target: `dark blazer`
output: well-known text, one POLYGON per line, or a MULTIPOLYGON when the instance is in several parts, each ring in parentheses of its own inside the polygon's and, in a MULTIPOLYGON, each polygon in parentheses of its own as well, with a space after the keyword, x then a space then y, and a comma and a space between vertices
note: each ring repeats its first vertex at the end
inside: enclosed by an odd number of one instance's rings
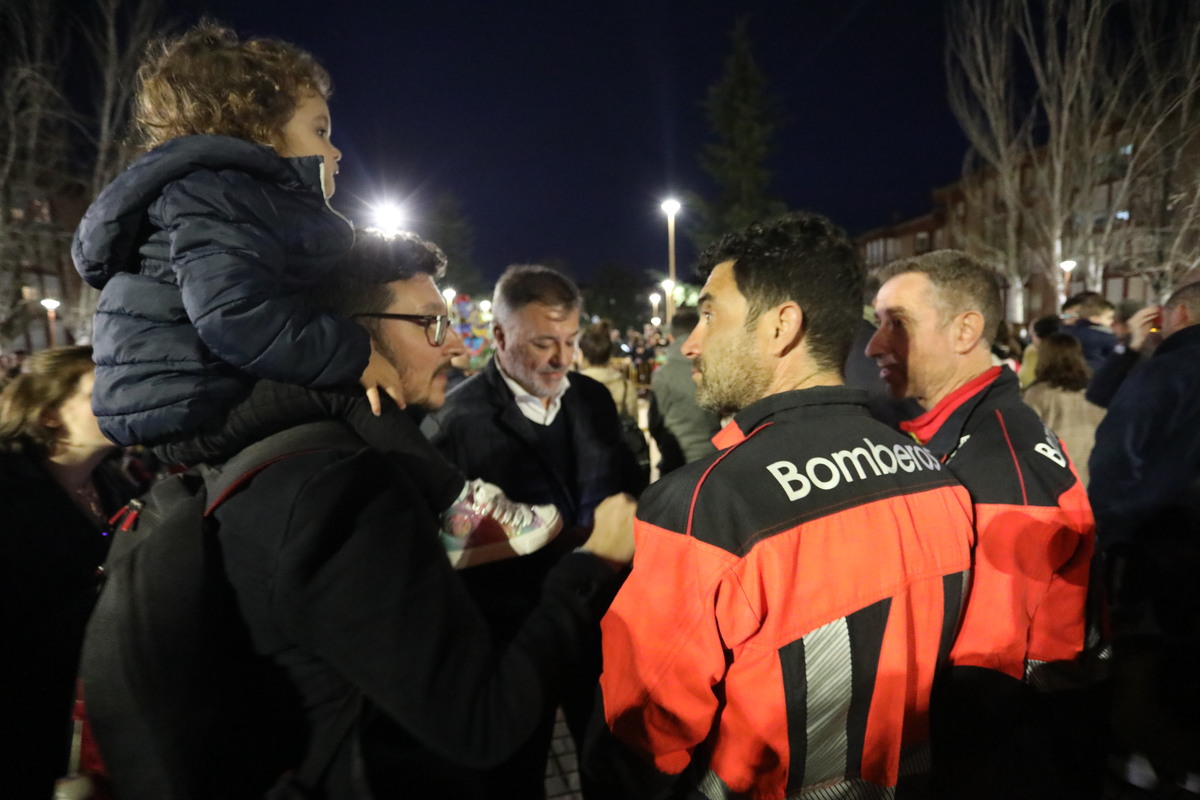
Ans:
POLYGON ((427 417, 422 427, 433 443, 469 479, 480 478, 500 486, 511 499, 532 504, 553 503, 560 511, 567 526, 591 527, 595 507, 606 497, 623 490, 637 495, 646 487, 632 453, 622 443, 619 420, 611 396, 603 384, 576 373, 569 373, 570 388, 563 396, 561 413, 567 416, 575 462, 574 478, 558 474, 541 450, 534 424, 523 416, 494 359, 479 373, 465 381, 449 394, 443 408, 427 417))
MULTIPOLYGON (((554 503, 564 518, 564 530, 549 545, 532 554, 463 570, 459 574, 488 623, 494 641, 513 641, 527 618, 534 613, 554 566, 584 540, 599 501, 622 490, 638 495, 646 485, 633 455, 623 443, 616 407, 606 386, 578 373, 569 373, 570 389, 563 395, 560 413, 568 426, 573 460, 569 475, 561 474, 544 452, 535 425, 521 413, 493 358, 481 372, 461 383, 448 397, 443 408, 425 419, 423 429, 436 447, 470 479, 480 478, 500 486, 512 500, 536 504, 554 503)), ((587 637, 570 686, 544 700, 540 712, 543 723, 511 759, 482 778, 491 798, 538 797, 543 794, 545 762, 556 709, 561 704, 579 747, 593 704, 600 669, 599 626, 587 637)))

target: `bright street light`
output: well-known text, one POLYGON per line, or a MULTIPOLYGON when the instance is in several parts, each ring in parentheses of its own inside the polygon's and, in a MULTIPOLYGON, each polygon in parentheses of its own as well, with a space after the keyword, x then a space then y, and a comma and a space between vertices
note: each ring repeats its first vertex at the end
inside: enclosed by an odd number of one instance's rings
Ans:
POLYGON ((400 232, 406 218, 403 208, 398 204, 390 201, 386 201, 375 205, 371 208, 373 227, 386 236, 393 236, 400 232))
POLYGON ((448 288, 443 289, 441 293, 443 297, 448 304, 452 303, 457 295, 457 291, 452 288, 446 287, 448 288))
POLYGON ((658 313, 658 309, 659 303, 662 299, 660 295, 656 292, 650 294, 648 298, 652 304, 653 310, 653 314, 657 319, 658 313))
POLYGON ((1072 271, 1078 264, 1075 260, 1070 259, 1061 261, 1059 265, 1064 274, 1064 285, 1063 289, 1064 293, 1064 297, 1070 293, 1070 287, 1072 271))
POLYGON ((479 307, 481 311, 485 312, 490 312, 492 308, 492 304, 490 300, 484 299, 479 302, 479 307))
POLYGON ((661 205, 661 210, 670 216, 678 213, 681 208, 681 204, 676 200, 672 198, 664 201, 661 205))
POLYGON ((40 303, 47 311, 52 313, 60 307, 61 303, 55 299, 47 298, 40 301, 40 303))
POLYGON ((669 300, 676 284, 673 279, 668 278, 662 281, 661 285, 667 295, 669 300))

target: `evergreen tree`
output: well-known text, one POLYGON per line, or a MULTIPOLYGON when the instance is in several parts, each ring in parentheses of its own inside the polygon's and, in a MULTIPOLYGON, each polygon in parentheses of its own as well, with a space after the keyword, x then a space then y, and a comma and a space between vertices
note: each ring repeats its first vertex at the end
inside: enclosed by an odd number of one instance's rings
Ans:
POLYGON ((452 192, 444 192, 438 197, 428 218, 422 226, 421 235, 437 244, 447 256, 448 264, 445 277, 442 282, 443 286, 452 287, 460 293, 481 297, 490 297, 491 287, 485 280, 480 269, 475 263, 473 250, 474 234, 470 221, 463 213, 461 203, 452 192))
POLYGON ((767 92, 766 80, 753 55, 746 18, 742 18, 734 27, 731 37, 732 50, 726 61, 724 74, 709 90, 703 105, 716 140, 702 148, 699 163, 716 184, 720 195, 714 202, 692 197, 698 207, 697 224, 688 232, 696 245, 701 248, 725 233, 785 212, 787 205, 769 196, 771 174, 766 162, 774 149, 773 141, 780 125, 774 101, 767 92))
POLYGON ((590 283, 582 288, 584 299, 584 313, 588 316, 595 316, 609 320, 621 331, 632 326, 640 330, 642 325, 651 319, 651 306, 648 299, 647 280, 623 264, 609 262, 600 265, 590 283))

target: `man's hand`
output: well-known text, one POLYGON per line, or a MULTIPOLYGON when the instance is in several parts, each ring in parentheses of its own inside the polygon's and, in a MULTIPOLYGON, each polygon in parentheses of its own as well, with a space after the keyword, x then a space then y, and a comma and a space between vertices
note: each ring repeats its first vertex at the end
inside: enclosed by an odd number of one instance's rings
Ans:
POLYGON ((378 417, 381 413, 379 388, 382 388, 386 394, 392 398, 401 409, 405 407, 400 377, 395 367, 377 350, 372 342, 369 362, 360 379, 360 383, 365 389, 373 414, 378 417))
POLYGON ((1162 310, 1160 306, 1150 305, 1134 313, 1126 323, 1130 331, 1129 349, 1136 352, 1140 352, 1152 334, 1158 334, 1159 318, 1162 310))
POLYGON ((633 523, 637 505, 636 500, 626 492, 605 498, 596 508, 592 533, 584 544, 583 549, 617 566, 627 565, 632 559, 634 550, 633 523))

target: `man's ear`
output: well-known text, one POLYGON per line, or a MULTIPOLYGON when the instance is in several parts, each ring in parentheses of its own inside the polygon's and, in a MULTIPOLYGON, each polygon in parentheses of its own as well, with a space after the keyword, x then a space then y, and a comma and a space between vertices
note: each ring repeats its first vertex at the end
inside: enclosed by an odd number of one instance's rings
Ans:
POLYGON ((981 344, 985 329, 985 319, 979 311, 971 310, 957 314, 952 323, 954 336, 954 348, 956 353, 965 354, 981 344))
POLYGON ((494 321, 492 332, 494 341, 497 349, 505 350, 506 341, 505 334, 501 325, 498 321, 494 321))
POLYGON ((1173 308, 1164 313, 1164 319, 1170 318, 1171 322, 1170 329, 1176 331, 1200 322, 1191 312, 1189 306, 1185 303, 1179 303, 1173 308))
POLYGON ((782 356, 787 354, 801 341, 804 321, 803 311, 796 302, 788 301, 764 313, 770 325, 768 332, 771 336, 768 346, 768 352, 773 356, 782 356))

